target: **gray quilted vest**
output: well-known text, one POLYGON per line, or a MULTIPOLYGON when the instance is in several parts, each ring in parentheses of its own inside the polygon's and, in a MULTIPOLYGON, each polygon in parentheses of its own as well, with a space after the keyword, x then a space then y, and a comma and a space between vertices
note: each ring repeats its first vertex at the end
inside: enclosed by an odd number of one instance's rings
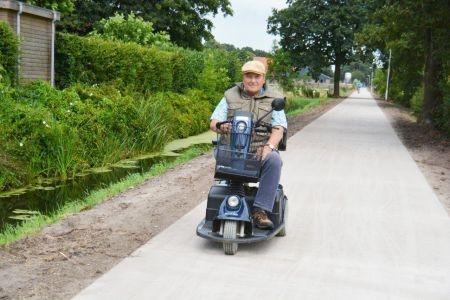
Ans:
MULTIPOLYGON (((276 98, 283 98, 283 94, 268 89, 264 84, 264 92, 263 94, 250 97, 245 91, 242 83, 236 83, 236 85, 225 92, 225 96, 228 107, 227 116, 228 118, 232 117, 235 111, 240 110, 253 112, 254 120, 255 121, 271 110, 271 103, 276 98)), ((253 139, 254 146, 260 146, 266 144, 269 138, 268 134, 258 134, 253 139)), ((262 121, 271 124, 272 113, 269 113, 262 121)))

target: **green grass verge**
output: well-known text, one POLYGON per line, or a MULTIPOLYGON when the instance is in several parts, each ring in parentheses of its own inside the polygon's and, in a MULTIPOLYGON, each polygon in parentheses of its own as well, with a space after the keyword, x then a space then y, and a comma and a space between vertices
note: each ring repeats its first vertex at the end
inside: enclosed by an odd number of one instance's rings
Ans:
POLYGON ((326 98, 311 98, 299 97, 293 96, 295 97, 288 98, 288 103, 287 107, 286 112, 288 116, 292 116, 304 113, 316 106, 324 104, 330 99, 326 98))
POLYGON ((45 226, 56 222, 75 213, 91 208, 100 203, 108 199, 140 184, 152 177, 160 175, 169 169, 192 159, 207 151, 208 147, 204 146, 197 146, 189 149, 179 156, 172 162, 165 162, 154 165, 149 172, 142 174, 133 174, 116 183, 110 185, 109 187, 95 191, 85 198, 81 200, 67 203, 62 206, 51 215, 36 215, 16 226, 6 225, 5 229, 0 234, 0 245, 6 245, 23 237, 32 235, 38 232, 45 226))

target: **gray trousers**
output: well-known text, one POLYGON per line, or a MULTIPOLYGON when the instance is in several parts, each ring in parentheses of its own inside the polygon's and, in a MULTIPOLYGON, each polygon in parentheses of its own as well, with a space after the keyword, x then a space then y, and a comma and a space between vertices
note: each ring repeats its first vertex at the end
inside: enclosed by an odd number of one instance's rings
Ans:
POLYGON ((279 183, 281 172, 282 162, 279 152, 274 150, 267 155, 262 165, 258 191, 257 192, 253 206, 264 210, 270 212, 272 212, 275 200, 276 192, 279 183))

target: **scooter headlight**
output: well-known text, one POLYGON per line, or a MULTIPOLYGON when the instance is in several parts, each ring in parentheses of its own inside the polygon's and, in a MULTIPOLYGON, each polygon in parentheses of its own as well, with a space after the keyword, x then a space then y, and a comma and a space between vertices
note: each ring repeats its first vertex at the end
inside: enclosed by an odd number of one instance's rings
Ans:
POLYGON ((241 121, 236 124, 236 127, 237 133, 241 133, 241 134, 245 132, 247 128, 247 124, 245 122, 241 121))
POLYGON ((227 201, 227 205, 231 208, 236 208, 239 204, 240 201, 238 197, 236 196, 230 196, 227 201))

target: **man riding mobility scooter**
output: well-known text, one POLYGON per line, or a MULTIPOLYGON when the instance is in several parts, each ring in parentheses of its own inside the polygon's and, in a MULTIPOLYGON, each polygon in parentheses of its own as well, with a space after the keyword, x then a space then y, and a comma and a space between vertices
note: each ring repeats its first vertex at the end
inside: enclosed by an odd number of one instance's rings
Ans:
MULTIPOLYGON (((261 159, 262 147, 253 141, 257 135, 269 135, 271 131, 271 125, 261 121, 267 114, 255 122, 251 112, 243 111, 236 111, 231 119, 217 124, 218 129, 223 123, 230 123, 230 132, 218 134, 218 140, 213 142, 215 146, 214 153, 216 161, 214 177, 220 181, 211 187, 207 201, 206 218, 197 226, 197 235, 210 240, 223 243, 224 254, 236 254, 239 243, 251 243, 266 240, 276 236, 286 236, 287 198, 284 194, 282 185, 278 185, 273 209, 269 216, 274 225, 272 230, 263 230, 254 226, 250 212, 258 187, 250 184, 258 182, 263 161, 261 159)), ((284 109, 285 99, 275 99, 272 103, 272 110, 280 111, 284 109)), ((284 130, 283 138, 279 145, 279 150, 284 151, 286 147, 287 134, 284 130)))

